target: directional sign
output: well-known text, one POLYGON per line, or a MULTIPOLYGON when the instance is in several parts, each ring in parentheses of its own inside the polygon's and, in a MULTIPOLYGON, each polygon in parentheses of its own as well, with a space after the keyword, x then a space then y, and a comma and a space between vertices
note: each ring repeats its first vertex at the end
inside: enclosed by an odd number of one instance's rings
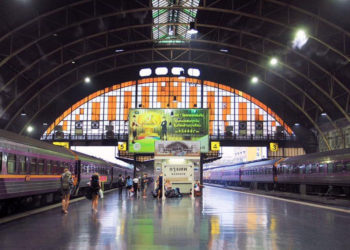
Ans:
POLYGON ((216 142, 212 141, 211 144, 211 150, 214 151, 219 151, 220 149, 220 142, 216 142))
POLYGON ((271 142, 270 145, 270 151, 275 152, 279 151, 278 150, 278 143, 275 143, 271 142))
POLYGON ((121 151, 126 151, 127 150, 127 146, 126 142, 118 142, 118 150, 121 151))

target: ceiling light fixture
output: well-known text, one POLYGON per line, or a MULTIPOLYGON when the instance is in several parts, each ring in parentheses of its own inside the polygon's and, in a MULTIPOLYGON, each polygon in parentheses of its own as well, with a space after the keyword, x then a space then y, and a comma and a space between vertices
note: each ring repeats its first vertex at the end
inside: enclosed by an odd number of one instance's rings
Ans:
POLYGON ((91 81, 90 77, 85 77, 84 82, 86 83, 90 83, 91 81))
POLYGON ((198 32, 198 31, 195 26, 195 22, 190 22, 190 27, 188 31, 186 32, 190 34, 191 34, 191 35, 199 33, 198 32))
POLYGON ((251 83, 255 84, 259 82, 259 78, 255 76, 251 78, 251 83))
POLYGON ((269 62, 271 66, 276 66, 278 63, 279 62, 277 58, 276 57, 272 57, 274 58, 271 58, 270 62, 269 62))

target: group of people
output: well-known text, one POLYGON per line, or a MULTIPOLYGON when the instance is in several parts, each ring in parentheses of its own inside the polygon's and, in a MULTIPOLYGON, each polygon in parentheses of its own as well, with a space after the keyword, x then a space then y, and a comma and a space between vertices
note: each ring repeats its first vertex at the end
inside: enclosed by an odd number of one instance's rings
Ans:
POLYGON ((149 185, 151 182, 151 180, 146 172, 142 177, 138 177, 132 178, 128 176, 124 179, 121 174, 120 176, 119 174, 118 181, 118 186, 120 195, 122 194, 124 186, 127 190, 128 196, 133 196, 137 197, 138 196, 138 192, 142 192, 143 199, 144 198, 146 198, 149 185))
MULTIPOLYGON (((69 170, 68 168, 65 168, 60 180, 61 180, 62 205, 62 212, 67 215, 70 201, 70 197, 71 193, 73 190, 74 186, 74 182, 72 174, 69 170)), ((101 194, 101 184, 100 180, 99 175, 98 173, 94 173, 91 177, 89 184, 89 188, 86 197, 92 200, 92 211, 96 213, 97 213, 98 204, 98 200, 101 194)))

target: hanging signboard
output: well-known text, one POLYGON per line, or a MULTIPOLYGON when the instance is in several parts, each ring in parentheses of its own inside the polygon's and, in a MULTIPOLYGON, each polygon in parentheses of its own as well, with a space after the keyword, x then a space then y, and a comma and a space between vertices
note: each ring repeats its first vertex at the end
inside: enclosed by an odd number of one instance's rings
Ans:
POLYGON ((126 151, 127 149, 127 143, 125 142, 118 142, 118 150, 121 151, 126 151))
POLYGON ((209 116, 208 109, 130 109, 129 116, 129 152, 138 153, 154 153, 155 149, 155 141, 200 141, 200 152, 208 152, 209 146, 209 116))
POLYGON ((199 157, 200 155, 200 143, 198 142, 186 141, 156 141, 155 144, 155 156, 195 156, 199 157))
POLYGON ((212 141, 211 144, 211 150, 214 151, 219 151, 220 149, 220 142, 218 142, 212 141))
POLYGON ((69 149, 69 142, 53 142, 54 145, 61 146, 65 147, 65 148, 69 149))
POLYGON ((275 152, 279 151, 278 150, 278 143, 276 143, 270 142, 270 151, 275 152))

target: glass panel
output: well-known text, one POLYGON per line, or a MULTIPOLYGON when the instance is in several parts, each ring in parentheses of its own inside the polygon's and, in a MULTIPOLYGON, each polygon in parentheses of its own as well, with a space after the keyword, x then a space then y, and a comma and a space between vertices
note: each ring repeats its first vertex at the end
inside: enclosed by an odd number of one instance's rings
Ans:
POLYGON ((13 154, 8 154, 7 161, 7 173, 10 174, 15 174, 16 172, 16 156, 13 154))
POLYGON ((35 158, 31 158, 30 161, 30 172, 31 174, 35 174, 37 171, 37 159, 35 158))
POLYGON ((327 164, 328 166, 328 173, 333 173, 333 169, 334 165, 333 163, 329 163, 327 164))
POLYGON ((17 164, 19 171, 20 174, 25 174, 27 173, 27 169, 26 158, 25 156, 18 156, 17 159, 17 164))
POLYGON ((346 171, 350 171, 350 162, 346 162, 345 165, 345 167, 346 171))
POLYGON ((337 163, 335 163, 335 172, 342 172, 344 167, 343 163, 339 162, 337 163))
POLYGON ((48 160, 50 161, 47 161, 47 169, 46 167, 47 171, 46 170, 47 173, 48 174, 52 174, 52 161, 48 160))
POLYGON ((38 162, 38 168, 39 174, 43 174, 44 172, 44 160, 43 159, 39 159, 38 162))

